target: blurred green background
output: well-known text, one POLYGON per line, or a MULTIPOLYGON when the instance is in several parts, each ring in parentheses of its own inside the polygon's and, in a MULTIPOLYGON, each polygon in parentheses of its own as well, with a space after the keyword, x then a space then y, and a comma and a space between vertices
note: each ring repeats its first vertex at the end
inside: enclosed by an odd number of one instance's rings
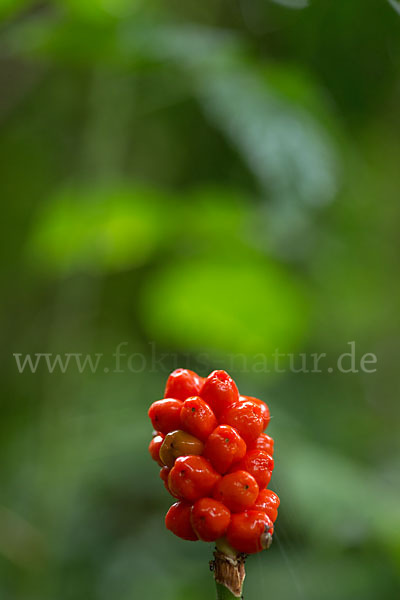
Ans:
POLYGON ((0 600, 129 600, 133 599, 196 600, 214 597, 213 582, 207 568, 213 545, 183 542, 165 530, 162 519, 171 502, 146 449, 152 432, 146 408, 162 394, 168 371, 178 366, 198 369, 202 376, 215 368, 228 368, 244 394, 259 396, 268 402, 273 416, 269 431, 275 438, 276 468, 270 485, 282 498, 273 549, 248 560, 245 599, 371 600, 397 598, 400 577, 399 424, 400 17, 388 2, 371 0, 333 1, 279 0, 211 0, 162 3, 158 0, 2 0, 0 46, 0 172, 2 271, 2 349, 0 531, 0 600), (80 371, 72 359, 66 370, 40 362, 34 374, 27 366, 20 374, 14 354, 101 354, 99 368, 80 371), (319 374, 263 368, 261 363, 277 349, 283 353, 328 354, 319 374), (354 340, 358 362, 365 352, 378 356, 375 373, 327 371, 354 340), (120 343, 121 363, 117 370, 113 354, 120 343))

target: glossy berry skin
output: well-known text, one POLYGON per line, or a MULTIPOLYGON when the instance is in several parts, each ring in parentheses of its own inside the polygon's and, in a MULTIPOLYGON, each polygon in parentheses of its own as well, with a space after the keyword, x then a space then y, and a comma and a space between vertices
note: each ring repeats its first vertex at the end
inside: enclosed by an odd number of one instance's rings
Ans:
POLYGON ((211 542, 216 540, 224 535, 230 522, 231 514, 224 504, 212 498, 205 497, 198 500, 193 506, 191 516, 191 523, 194 530, 200 539, 207 542, 211 542))
POLYGON ((172 372, 168 378, 164 394, 164 397, 178 399, 184 401, 189 397, 198 395, 203 384, 204 379, 191 370, 185 369, 177 369, 172 372))
POLYGON ((217 420, 213 412, 207 403, 198 396, 194 396, 185 400, 181 409, 180 418, 183 429, 187 431, 201 440, 205 441, 218 424, 217 420))
POLYGON ((165 526, 173 533, 184 540, 197 541, 198 538, 192 527, 190 518, 192 506, 184 501, 178 501, 170 507, 165 518, 165 526))
POLYGON ((228 528, 226 537, 230 545, 239 552, 249 554, 256 553, 270 546, 273 530, 273 523, 264 512, 255 510, 249 510, 232 515, 230 524, 228 528))
POLYGON ((160 458, 159 454, 160 448, 163 442, 165 436, 161 433, 158 433, 158 434, 154 436, 150 442, 148 449, 151 456, 153 460, 157 462, 160 466, 163 466, 163 463, 160 458))
POLYGON ((164 466, 160 469, 160 473, 159 474, 161 479, 164 483, 165 488, 169 494, 173 495, 168 485, 168 479, 169 473, 171 469, 169 467, 165 466, 164 466))
POLYGON ((163 466, 160 470, 160 477, 164 482, 165 483, 168 479, 168 477, 170 470, 171 469, 166 466, 163 466))
POLYGON ((277 494, 271 490, 267 489, 263 489, 259 494, 252 508, 252 509, 257 510, 264 511, 268 516, 274 523, 277 517, 280 500, 277 494))
POLYGON ((252 445, 251 443, 250 449, 257 449, 262 450, 271 456, 273 456, 274 450, 274 442, 273 438, 268 435, 264 433, 261 433, 252 445))
POLYGON ((149 409, 148 414, 152 422, 154 428, 161 433, 166 434, 172 431, 180 428, 180 413, 183 403, 179 400, 171 398, 167 398, 157 401, 152 404, 149 409))
POLYGON ((252 475, 257 482, 260 489, 264 488, 269 484, 274 466, 273 458, 261 450, 255 449, 253 450, 249 450, 243 458, 231 468, 230 472, 241 470, 246 471, 252 475))
POLYGON ((254 477, 245 471, 241 470, 223 476, 217 484, 214 489, 213 497, 226 505, 231 512, 240 512, 251 507, 254 503, 259 493, 259 487, 254 477))
POLYGON ((253 402, 259 405, 262 411, 264 421, 263 430, 264 430, 268 427, 270 420, 270 413, 269 408, 267 404, 261 400, 257 398, 248 396, 240 396, 240 399, 245 401, 248 400, 253 402))
POLYGON ((175 430, 175 431, 168 433, 165 437, 161 445, 159 452, 159 457, 163 465, 165 465, 171 468, 174 464, 176 459, 180 456, 195 455, 200 455, 203 453, 204 445, 202 441, 188 433, 181 430, 175 430))
POLYGON ((246 444, 237 431, 232 427, 228 425, 219 425, 210 435, 206 442, 204 450, 204 455, 218 472, 222 474, 226 473, 231 466, 245 456, 246 452, 246 444))
POLYGON ((239 400, 239 393, 236 385, 232 378, 224 370, 215 370, 206 379, 199 395, 210 406, 217 418, 231 405, 239 400))
POLYGON ((258 404, 251 401, 240 401, 233 404, 225 410, 220 421, 235 428, 239 433, 248 446, 254 443, 263 430, 264 420, 261 408, 258 404))
POLYGON ((176 459, 174 466, 169 473, 168 484, 172 494, 181 499, 193 502, 205 496, 209 496, 221 476, 215 471, 210 462, 201 456, 184 456, 176 459))

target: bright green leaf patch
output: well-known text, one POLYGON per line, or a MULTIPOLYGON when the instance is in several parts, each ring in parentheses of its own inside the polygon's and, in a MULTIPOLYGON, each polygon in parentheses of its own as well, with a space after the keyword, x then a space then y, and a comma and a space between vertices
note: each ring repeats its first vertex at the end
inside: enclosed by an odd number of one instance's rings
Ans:
POLYGON ((280 266, 272 262, 240 259, 233 252, 231 259, 217 260, 212 264, 204 258, 173 264, 160 271, 149 281, 142 298, 144 321, 150 335, 163 342, 183 349, 193 346, 199 350, 208 349, 244 354, 271 353, 278 347, 281 351, 292 349, 302 336, 307 325, 308 307, 302 287, 280 266))
POLYGON ((164 235, 168 227, 168 219, 163 211, 160 199, 156 193, 140 190, 109 190, 103 189, 99 191, 67 191, 46 207, 39 218, 29 246, 29 253, 32 259, 37 259, 44 269, 61 273, 66 273, 79 270, 99 272, 107 272, 138 266, 144 263, 156 248, 162 231, 164 235))

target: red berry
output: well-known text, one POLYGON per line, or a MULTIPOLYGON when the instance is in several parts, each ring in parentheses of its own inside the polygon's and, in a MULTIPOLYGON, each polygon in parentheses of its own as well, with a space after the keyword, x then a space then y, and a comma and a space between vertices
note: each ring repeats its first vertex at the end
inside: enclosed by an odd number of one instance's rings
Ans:
POLYGON ((225 504, 232 512, 239 512, 251 507, 254 503, 259 493, 259 487, 254 477, 245 471, 241 470, 226 475, 221 478, 215 487, 213 497, 225 504))
POLYGON ((221 417, 220 421, 235 428, 248 445, 251 445, 261 433, 263 429, 264 420, 261 407, 257 404, 251 401, 240 401, 235 403, 226 409, 221 417))
POLYGON ((204 455, 211 463, 216 470, 220 473, 226 473, 233 463, 243 458, 246 452, 246 444, 237 431, 232 427, 228 425, 220 425, 211 433, 206 442, 204 450, 204 455))
POLYGON ((269 547, 271 541, 271 537, 273 533, 273 523, 264 512, 255 510, 250 510, 232 515, 230 524, 227 531, 227 540, 230 545, 239 552, 250 554, 258 552, 269 547))
POLYGON ((253 449, 257 449, 262 450, 271 456, 273 456, 274 450, 274 442, 273 438, 268 435, 262 432, 255 441, 250 448, 253 449))
POLYGON ((223 503, 211 498, 200 498, 193 506, 191 517, 191 521, 193 529, 201 540, 208 542, 214 541, 224 535, 230 522, 230 512, 223 503))
POLYGON ((181 456, 176 459, 174 466, 169 473, 168 484, 171 491, 175 496, 190 502, 195 501, 204 496, 208 496, 221 476, 215 470, 207 459, 200 456, 181 456))
POLYGON ((255 449, 247 452, 247 455, 231 468, 230 473, 239 470, 244 470, 251 474, 257 482, 260 489, 262 489, 266 487, 270 481, 274 464, 273 458, 261 450, 255 449))
POLYGON ((217 420, 213 412, 206 402, 199 397, 195 396, 185 400, 181 409, 180 415, 182 428, 203 441, 207 439, 210 434, 218 424, 217 420))
POLYGON ((180 413, 182 406, 182 402, 179 400, 171 398, 155 401, 150 407, 148 414, 152 422, 153 426, 156 430, 166 434, 172 431, 180 428, 180 413))
POLYGON ((203 398, 203 399, 211 408, 217 417, 228 407, 239 400, 239 393, 236 385, 232 378, 224 370, 216 370, 209 375, 206 379, 199 395, 203 398))
POLYGON ((177 536, 185 540, 196 541, 198 539, 196 534, 193 530, 190 519, 191 511, 191 505, 185 502, 179 501, 170 507, 165 518, 165 524, 168 529, 177 536))
POLYGON ((264 422, 263 431, 267 428, 270 421, 270 413, 269 408, 267 404, 261 400, 257 398, 248 396, 240 396, 240 399, 245 401, 248 400, 253 402, 259 405, 262 411, 264 422))
POLYGON ((166 466, 163 466, 160 470, 160 478, 165 482, 163 483, 167 482, 169 473, 171 469, 166 466))
POLYGON ((148 449, 151 456, 153 460, 157 462, 160 466, 163 466, 163 462, 161 460, 159 456, 159 451, 164 439, 164 434, 160 433, 159 433, 155 436, 154 436, 150 442, 148 449))
POLYGON ((183 401, 189 397, 198 395, 203 384, 204 379, 191 370, 179 368, 175 370, 169 375, 164 393, 164 397, 169 398, 175 398, 183 401))
POLYGON ((164 466, 160 469, 160 474, 159 472, 160 477, 164 483, 164 485, 167 491, 172 495, 173 495, 169 488, 168 483, 168 479, 169 473, 171 469, 169 468, 170 467, 164 466))
POLYGON ((263 489, 259 494, 252 508, 252 509, 264 511, 268 516, 274 523, 277 517, 280 500, 277 494, 271 490, 267 489, 263 489))

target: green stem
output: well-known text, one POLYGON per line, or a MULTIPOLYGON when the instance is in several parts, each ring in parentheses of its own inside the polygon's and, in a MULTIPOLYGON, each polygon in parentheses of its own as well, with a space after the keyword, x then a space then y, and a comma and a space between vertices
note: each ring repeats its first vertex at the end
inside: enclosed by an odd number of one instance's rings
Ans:
POLYGON ((216 585, 216 596, 217 600, 238 600, 238 596, 235 596, 228 588, 221 584, 215 581, 216 585))

